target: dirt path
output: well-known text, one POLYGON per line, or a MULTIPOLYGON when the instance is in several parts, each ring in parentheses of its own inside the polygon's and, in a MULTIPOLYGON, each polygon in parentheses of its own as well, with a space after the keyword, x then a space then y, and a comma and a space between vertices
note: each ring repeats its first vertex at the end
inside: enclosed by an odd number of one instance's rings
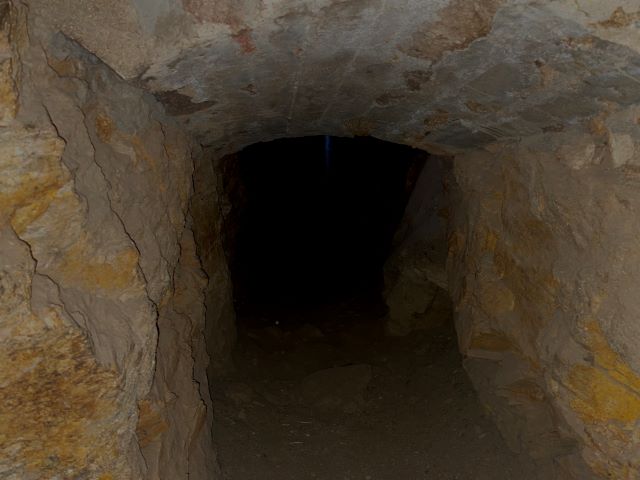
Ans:
POLYGON ((485 415, 462 368, 452 327, 396 338, 384 337, 379 307, 352 303, 307 312, 263 313, 261 318, 245 317, 236 354, 236 372, 218 381, 219 388, 215 395, 215 431, 222 467, 229 480, 404 480, 508 480, 545 480, 529 459, 510 452, 494 426, 485 415))

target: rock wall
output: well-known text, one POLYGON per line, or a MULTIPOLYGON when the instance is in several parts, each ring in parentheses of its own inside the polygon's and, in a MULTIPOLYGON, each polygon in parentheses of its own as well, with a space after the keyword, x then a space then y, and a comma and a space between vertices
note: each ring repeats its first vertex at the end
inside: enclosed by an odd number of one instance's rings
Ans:
POLYGON ((460 187, 450 239, 449 278, 461 351, 466 355, 465 365, 481 397, 514 449, 526 449, 544 464, 552 463, 556 478, 604 478, 631 479, 640 477, 640 442, 637 436, 640 418, 640 354, 637 347, 640 336, 638 289, 640 282, 638 237, 640 225, 637 209, 640 201, 637 123, 638 109, 608 110, 589 123, 590 131, 572 131, 535 136, 514 144, 496 144, 485 150, 455 158, 455 175, 460 187))
POLYGON ((211 413, 204 370, 208 362, 202 338, 206 281, 195 253, 188 213, 192 184, 194 146, 175 122, 168 120, 156 100, 127 84, 90 54, 65 37, 48 30, 46 21, 5 0, 0 7, 0 334, 0 478, 24 480, 50 478, 128 479, 133 478, 213 478, 216 461, 209 444, 211 413))
POLYGON ((202 268, 191 229, 187 228, 183 233, 180 244, 180 259, 173 275, 173 287, 170 298, 159 308, 157 362, 153 385, 150 393, 140 404, 140 417, 138 421, 137 434, 147 467, 146 479, 182 479, 191 478, 209 480, 221 477, 216 460, 216 451, 212 442, 211 430, 213 415, 207 372, 209 361, 205 339, 205 328, 204 323, 206 307, 205 296, 210 288, 207 276, 202 268))
POLYGON ((389 308, 387 327, 388 333, 394 335, 405 335, 417 329, 423 329, 440 324, 450 310, 446 269, 448 221, 451 195, 451 190, 456 188, 452 173, 453 159, 445 157, 429 156, 418 177, 405 210, 402 221, 395 235, 392 253, 385 264, 384 271, 385 288, 384 293, 385 302, 389 308))
POLYGON ((229 204, 223 183, 224 166, 227 160, 216 156, 206 149, 203 153, 195 158, 194 187, 191 206, 194 222, 194 232, 199 256, 208 278, 205 294, 206 328, 207 349, 211 359, 208 370, 210 376, 219 374, 230 368, 231 352, 236 340, 235 319, 231 278, 225 253, 223 231, 225 219, 225 209, 229 204))
POLYGON ((521 0, 254 0, 94 0, 24 0, 59 30, 86 47, 122 76, 150 90, 199 141, 222 153, 231 153, 253 143, 289 136, 366 134, 435 151, 436 146, 449 153, 478 148, 496 141, 561 129, 593 116, 606 101, 626 106, 636 102, 640 92, 637 80, 640 66, 637 0, 565 0, 543 1, 521 0))

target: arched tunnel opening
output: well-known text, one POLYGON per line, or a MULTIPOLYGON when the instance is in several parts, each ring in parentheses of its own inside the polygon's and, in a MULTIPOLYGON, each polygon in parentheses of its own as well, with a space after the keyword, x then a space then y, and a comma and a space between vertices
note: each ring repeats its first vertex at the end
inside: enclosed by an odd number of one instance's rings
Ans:
POLYGON ((230 214, 225 219, 226 244, 233 283, 236 312, 251 305, 270 304, 307 304, 337 302, 351 296, 379 293, 383 280, 383 265, 391 249, 392 240, 417 177, 428 155, 412 148, 366 137, 347 138, 318 136, 279 140, 253 145, 230 157, 226 162, 238 162, 234 167, 235 179, 229 179, 230 214))
POLYGON ((452 308, 444 276, 451 159, 429 155, 424 151, 370 137, 349 138, 319 136, 284 139, 252 145, 221 160, 222 182, 227 205, 223 223, 224 243, 232 280, 237 333, 231 364, 211 378, 215 430, 221 468, 227 479, 444 478, 451 479, 538 478, 536 468, 525 456, 511 453, 483 409, 463 369, 454 328, 452 308), (416 235, 420 234, 420 254, 416 256, 416 235), (406 256, 412 257, 412 270, 405 268, 406 256))

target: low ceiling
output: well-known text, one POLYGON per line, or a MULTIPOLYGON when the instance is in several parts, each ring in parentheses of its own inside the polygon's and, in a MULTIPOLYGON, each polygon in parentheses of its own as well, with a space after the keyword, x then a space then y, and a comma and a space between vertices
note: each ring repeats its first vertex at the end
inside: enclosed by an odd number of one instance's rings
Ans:
POLYGON ((558 131, 586 123, 589 117, 637 102, 640 97, 640 0, 175 0, 31 0, 33 13, 89 50, 125 78, 152 92, 165 106, 167 113, 185 124, 200 142, 224 154, 260 140, 316 134, 351 135, 366 134, 419 147, 453 152, 476 147, 502 138, 516 138, 546 131, 558 131))

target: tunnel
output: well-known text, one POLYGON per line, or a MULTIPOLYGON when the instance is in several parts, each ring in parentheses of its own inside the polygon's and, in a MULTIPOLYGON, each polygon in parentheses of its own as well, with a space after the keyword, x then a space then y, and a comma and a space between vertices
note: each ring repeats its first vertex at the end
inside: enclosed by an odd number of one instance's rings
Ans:
POLYGON ((270 478, 277 479, 637 479, 640 475, 640 410, 639 233, 640 65, 637 4, 632 1, 420 0, 114 0, 0 0, 0 479, 197 480, 270 478))
POLYGON ((315 136, 256 143, 223 159, 225 178, 223 188, 229 204, 223 220, 224 246, 232 282, 238 340, 231 356, 233 366, 212 377, 218 388, 211 389, 220 466, 229 479, 260 478, 543 478, 541 468, 522 455, 510 451, 478 402, 457 351, 451 303, 445 281, 447 192, 453 189, 449 159, 431 156, 424 151, 367 137, 348 138, 315 136), (408 277, 397 265, 399 257, 411 251, 412 223, 402 223, 403 213, 420 215, 422 248, 427 257, 408 277), (406 205, 416 186, 420 192, 420 205, 406 205))
MULTIPOLYGON (((415 180, 428 156, 422 151, 368 137, 344 138, 318 136, 290 139, 282 139, 250 146, 223 160, 228 166, 227 181, 230 210, 225 216, 224 227, 227 237, 224 242, 233 285, 236 313, 242 304, 275 304, 327 302, 338 301, 346 296, 375 291, 381 289, 383 267, 415 180)), ((446 234, 440 231, 443 242, 446 234)))

